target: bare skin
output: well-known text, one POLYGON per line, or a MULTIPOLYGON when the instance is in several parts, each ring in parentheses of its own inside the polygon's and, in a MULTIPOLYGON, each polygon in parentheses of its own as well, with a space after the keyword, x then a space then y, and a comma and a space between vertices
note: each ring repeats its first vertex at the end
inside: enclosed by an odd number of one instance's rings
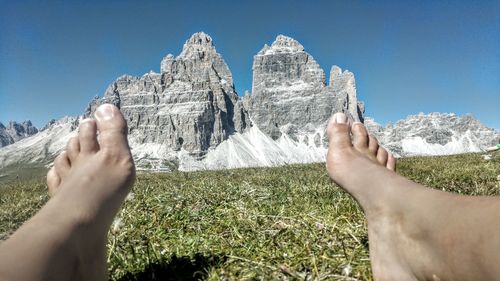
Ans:
POLYGON ((127 127, 122 115, 116 107, 108 104, 99 107, 95 113, 96 120, 89 119, 83 120, 80 124, 78 136, 70 140, 65 151, 55 159, 54 167, 48 172, 47 179, 49 191, 52 197, 40 211, 22 226, 6 241, 0 244, 0 280, 107 280, 106 257, 105 248, 108 230, 114 217, 131 187, 135 178, 135 168, 126 137, 127 127))
POLYGON ((329 146, 326 165, 330 177, 356 199, 367 216, 371 262, 375 280, 500 280, 500 197, 480 197, 462 196, 430 189, 408 180, 394 172, 396 161, 386 150, 379 146, 377 140, 368 134, 362 123, 349 124, 345 115, 337 112, 331 119, 328 125, 329 146))

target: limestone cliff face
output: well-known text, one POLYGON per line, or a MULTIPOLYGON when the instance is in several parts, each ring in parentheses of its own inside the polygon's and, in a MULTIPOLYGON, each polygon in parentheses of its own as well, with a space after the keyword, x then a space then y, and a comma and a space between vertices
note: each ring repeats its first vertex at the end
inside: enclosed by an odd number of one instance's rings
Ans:
POLYGON ((203 33, 196 33, 186 42, 180 55, 175 57, 169 53, 161 62, 161 73, 150 72, 141 77, 123 76, 119 78, 107 89, 103 98, 94 100, 89 106, 85 115, 90 115, 99 103, 108 102, 113 103, 120 107, 128 123, 130 135, 135 144, 155 143, 163 145, 173 151, 184 150, 194 155, 203 155, 208 149, 216 146, 228 138, 230 134, 243 131, 249 124, 248 115, 239 102, 234 88, 232 75, 221 55, 217 53, 210 36, 203 33))
POLYGON ((326 91, 331 92, 342 97, 347 97, 343 106, 343 111, 347 113, 353 120, 358 121, 364 121, 364 103, 358 100, 357 95, 356 85, 355 78, 353 73, 347 70, 342 70, 339 66, 333 65, 330 72, 330 81, 326 91))
POLYGON ((337 65, 332 68, 330 79, 330 85, 326 85, 325 73, 311 55, 306 52, 300 43, 289 37, 279 35, 270 47, 265 45, 259 53, 254 56, 252 93, 248 97, 247 104, 251 119, 259 129, 276 140, 283 134, 293 136, 301 132, 305 133, 314 131, 328 120, 332 113, 341 111, 347 113, 351 119, 358 121, 363 119, 363 106, 357 100, 354 76, 351 72, 343 71, 337 65))
POLYGON ((0 147, 2 147, 10 144, 13 143, 12 137, 6 132, 6 128, 1 122, 0 125, 0 147))
MULTIPOLYGON (((324 72, 314 58, 306 52, 301 44, 292 38, 280 35, 271 46, 266 46, 254 57, 253 72, 253 90, 240 99, 234 88, 232 75, 222 56, 217 52, 210 36, 201 32, 193 35, 185 42, 182 52, 177 56, 169 54, 162 59, 159 73, 149 72, 140 77, 122 75, 108 87, 103 96, 93 98, 82 117, 92 116, 97 106, 103 103, 112 103, 120 108, 128 122, 129 139, 134 157, 139 167, 153 167, 173 162, 184 170, 252 166, 319 161, 323 161, 325 145, 325 125, 332 113, 344 110, 353 120, 362 120, 363 109, 357 100, 355 83, 353 73, 332 67, 329 86, 327 85, 324 72)), ((41 140, 47 138, 67 139, 67 136, 49 133, 62 131, 74 134, 73 130, 78 126, 78 118, 67 122, 51 122, 35 141, 40 146, 33 146, 34 151, 44 146, 43 152, 32 151, 21 143, 9 150, 0 151, 0 158, 5 163, 13 163, 29 155, 38 155, 37 159, 54 157, 64 146, 57 147, 61 142, 54 140, 41 140), (24 152, 10 153, 21 146, 24 152)))

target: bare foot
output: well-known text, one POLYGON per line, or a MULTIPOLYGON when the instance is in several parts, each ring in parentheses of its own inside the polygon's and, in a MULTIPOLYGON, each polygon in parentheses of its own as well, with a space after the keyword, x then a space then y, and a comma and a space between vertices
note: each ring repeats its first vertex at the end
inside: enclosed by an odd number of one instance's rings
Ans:
POLYGON ((367 216, 371 262, 375 280, 499 280, 500 276, 500 226, 500 202, 498 197, 465 197, 429 189, 408 180, 395 173, 396 160, 369 135, 362 123, 355 123, 351 126, 343 113, 336 113, 331 119, 328 125, 329 147, 326 163, 328 173, 333 180, 353 196, 360 204, 367 216))
MULTIPOLYGON (((19 269, 13 275, 6 273, 10 280, 83 280, 107 280, 105 249, 107 233, 112 221, 133 183, 135 176, 135 169, 126 136, 127 130, 125 120, 117 107, 108 104, 98 107, 95 115, 96 120, 89 119, 83 120, 80 124, 78 135, 70 140, 65 151, 58 156, 47 176, 49 191, 52 197, 42 210, 16 232, 11 238, 1 245, 2 249, 6 249, 12 253, 19 254, 22 260, 24 251, 33 255, 27 259, 32 261, 32 269, 26 270, 31 264, 16 264, 14 259, 10 258, 12 264, 11 269, 19 269), (44 242, 39 245, 33 238, 44 242)), ((8 260, 0 254, 0 262, 8 262, 8 260)), ((6 266, 0 268, 0 278, 5 271, 6 266)))

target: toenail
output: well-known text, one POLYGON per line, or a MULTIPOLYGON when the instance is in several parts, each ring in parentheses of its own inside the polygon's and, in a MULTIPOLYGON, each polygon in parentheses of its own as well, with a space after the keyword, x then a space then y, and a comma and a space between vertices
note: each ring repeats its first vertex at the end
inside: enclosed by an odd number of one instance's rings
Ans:
POLYGON ((104 121, 112 119, 114 117, 114 113, 113 106, 109 104, 104 104, 100 106, 99 106, 97 110, 96 109, 95 117, 100 121, 104 121))
POLYGON ((346 115, 343 113, 336 113, 335 116, 336 123, 340 123, 343 124, 347 123, 348 120, 346 115))

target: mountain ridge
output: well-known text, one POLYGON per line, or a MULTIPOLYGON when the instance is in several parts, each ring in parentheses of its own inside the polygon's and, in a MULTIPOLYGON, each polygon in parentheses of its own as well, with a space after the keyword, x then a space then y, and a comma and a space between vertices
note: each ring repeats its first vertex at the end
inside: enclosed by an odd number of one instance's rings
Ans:
MULTIPOLYGON (((153 167, 167 169, 174 167, 184 170, 233 168, 255 166, 270 166, 287 164, 324 161, 326 150, 325 128, 329 117, 336 112, 345 112, 352 121, 364 121, 364 103, 358 100, 354 74, 335 65, 331 67, 327 83, 325 72, 297 40, 280 34, 270 46, 266 44, 254 57, 252 91, 241 97, 236 92, 231 71, 209 35, 199 32, 192 35, 185 43, 179 55, 168 54, 160 61, 160 73, 152 71, 141 76, 122 75, 109 85, 102 97, 94 97, 80 117, 67 117, 50 123, 40 133, 0 150, 0 168, 17 163, 48 163, 64 148, 65 142, 74 134, 80 119, 90 117, 101 103, 113 103, 121 109, 129 126, 129 139, 134 159, 139 168, 149 169, 153 167)), ((428 141, 436 145, 433 139, 425 138, 426 131, 443 142, 452 141, 459 146, 463 144, 464 149, 451 149, 440 143, 445 148, 434 150, 440 153, 476 151, 499 136, 498 132, 492 129, 470 130, 470 136, 462 143, 450 137, 457 135, 453 132, 467 125, 478 126, 479 122, 458 121, 452 126, 441 126, 439 133, 432 133, 432 122, 421 122, 413 118, 407 126, 403 120, 399 129, 385 128, 368 118, 365 122, 370 130, 394 153, 401 156, 419 152, 408 150, 413 145, 422 149, 430 149, 428 141), (421 130, 410 130, 413 123, 422 126, 421 130), (479 146, 466 145, 477 142, 479 146)), ((453 120, 447 117, 435 116, 435 121, 439 119, 453 120)))
POLYGON ((380 125, 370 118, 366 120, 365 124, 370 132, 375 136, 392 152, 398 156, 406 156, 439 155, 456 154, 470 152, 481 152, 486 148, 500 143, 500 132, 492 128, 487 127, 481 123, 473 115, 469 114, 460 116, 453 113, 444 113, 434 112, 427 114, 422 113, 407 116, 406 118, 385 126, 380 125))
POLYGON ((9 121, 6 127, 0 121, 0 148, 14 143, 22 139, 36 134, 39 130, 34 126, 30 120, 26 120, 20 123, 13 121, 9 121))

